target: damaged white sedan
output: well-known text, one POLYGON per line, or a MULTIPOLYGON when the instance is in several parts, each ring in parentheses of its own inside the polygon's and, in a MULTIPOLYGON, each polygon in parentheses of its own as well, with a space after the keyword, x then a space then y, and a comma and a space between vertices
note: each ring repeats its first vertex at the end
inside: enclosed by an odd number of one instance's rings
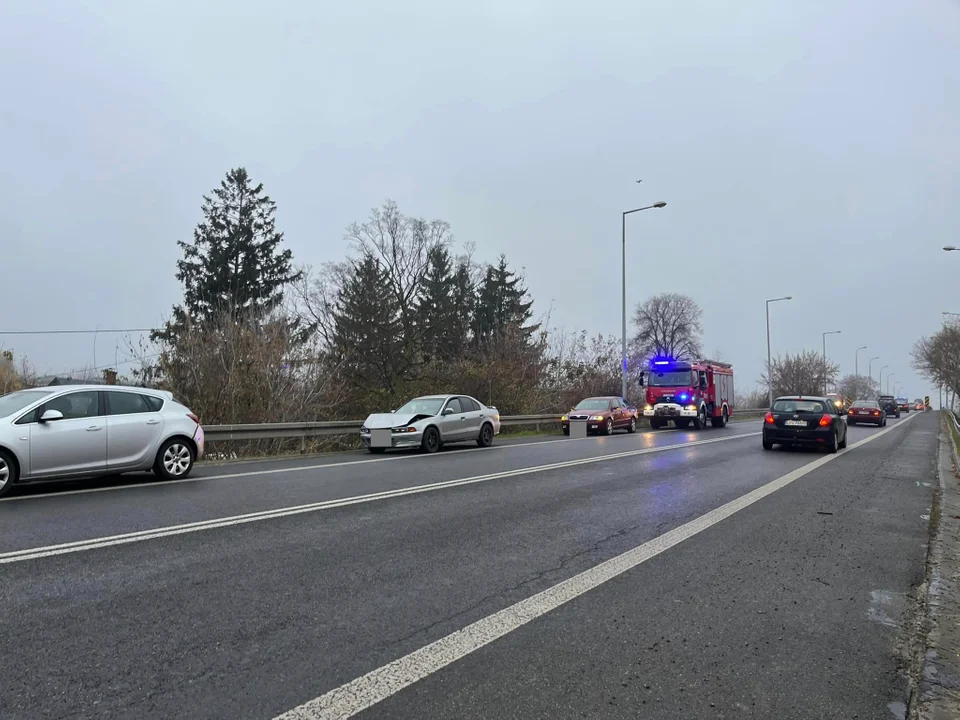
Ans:
POLYGON ((416 398, 393 412, 372 414, 366 419, 360 431, 361 442, 371 453, 380 453, 390 448, 419 448, 428 453, 437 452, 444 444, 473 441, 480 447, 489 447, 500 430, 500 417, 497 408, 486 406, 471 397, 462 395, 436 395, 416 398))

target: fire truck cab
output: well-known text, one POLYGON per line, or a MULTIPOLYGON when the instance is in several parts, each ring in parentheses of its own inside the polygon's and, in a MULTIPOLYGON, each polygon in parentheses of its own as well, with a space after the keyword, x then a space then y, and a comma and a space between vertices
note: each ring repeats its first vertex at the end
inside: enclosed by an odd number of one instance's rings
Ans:
POLYGON ((709 419, 713 427, 724 427, 734 411, 734 379, 732 365, 712 360, 685 361, 668 358, 655 358, 650 361, 645 381, 645 403, 642 414, 649 419, 653 429, 663 428, 672 420, 677 428, 703 429, 709 419))

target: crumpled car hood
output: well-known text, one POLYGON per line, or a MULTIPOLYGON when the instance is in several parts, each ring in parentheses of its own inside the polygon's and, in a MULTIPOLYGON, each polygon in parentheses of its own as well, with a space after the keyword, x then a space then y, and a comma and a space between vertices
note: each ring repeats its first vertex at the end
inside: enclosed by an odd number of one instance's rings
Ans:
POLYGON ((369 416, 364 422, 364 426, 370 429, 377 429, 403 427, 411 424, 430 416, 419 414, 376 413, 369 416))

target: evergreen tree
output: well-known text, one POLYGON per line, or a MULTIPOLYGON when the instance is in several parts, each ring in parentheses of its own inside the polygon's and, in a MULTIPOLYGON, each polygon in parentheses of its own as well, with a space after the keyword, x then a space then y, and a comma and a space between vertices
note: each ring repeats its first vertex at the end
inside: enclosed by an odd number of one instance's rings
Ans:
POLYGON ((276 308, 282 300, 285 286, 299 279, 300 273, 292 270, 292 252, 280 249, 284 234, 275 229, 276 203, 264 194, 262 183, 253 187, 246 169, 238 168, 230 171, 211 196, 205 196, 202 208, 204 220, 195 228, 193 242, 178 241, 184 257, 178 261, 176 277, 184 287, 184 304, 174 308, 172 320, 163 331, 155 334, 162 339, 171 340, 187 322, 206 323, 225 313, 235 318, 260 318, 276 308))
POLYGON ((454 296, 454 277, 450 255, 445 246, 437 244, 428 251, 428 266, 421 287, 421 293, 417 306, 421 338, 424 355, 427 360, 453 357, 458 347, 456 332, 457 309, 454 296))
POLYGON ((520 277, 510 270, 505 256, 501 255, 496 266, 488 266, 478 292, 476 308, 474 314, 474 330, 476 340, 482 343, 510 328, 520 329, 527 338, 538 329, 539 325, 526 325, 532 316, 532 301, 529 297, 520 277))
POLYGON ((373 386, 392 391, 399 370, 401 341, 401 325, 394 298, 390 290, 387 271, 375 258, 367 254, 354 264, 338 294, 334 310, 334 350, 357 385, 373 386))
POLYGON ((450 337, 452 346, 451 350, 455 357, 461 357, 467 348, 470 338, 471 325, 476 305, 476 296, 474 284, 471 275, 469 260, 462 260, 458 263, 452 279, 452 301, 454 312, 450 337))

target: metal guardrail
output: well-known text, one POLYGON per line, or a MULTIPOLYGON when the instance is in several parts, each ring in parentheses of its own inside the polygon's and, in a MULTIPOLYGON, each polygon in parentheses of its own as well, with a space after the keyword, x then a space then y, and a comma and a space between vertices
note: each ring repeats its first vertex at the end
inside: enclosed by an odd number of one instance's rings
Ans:
MULTIPOLYGON (((205 439, 209 442, 242 441, 272 439, 297 438, 305 439, 311 437, 349 435, 358 433, 363 421, 357 420, 340 421, 216 425, 204 426, 205 439)), ((560 423, 561 414, 500 416, 501 426, 547 425, 560 423)), ((734 418, 745 417, 758 417, 767 412, 767 409, 739 409, 734 411, 734 418)))

